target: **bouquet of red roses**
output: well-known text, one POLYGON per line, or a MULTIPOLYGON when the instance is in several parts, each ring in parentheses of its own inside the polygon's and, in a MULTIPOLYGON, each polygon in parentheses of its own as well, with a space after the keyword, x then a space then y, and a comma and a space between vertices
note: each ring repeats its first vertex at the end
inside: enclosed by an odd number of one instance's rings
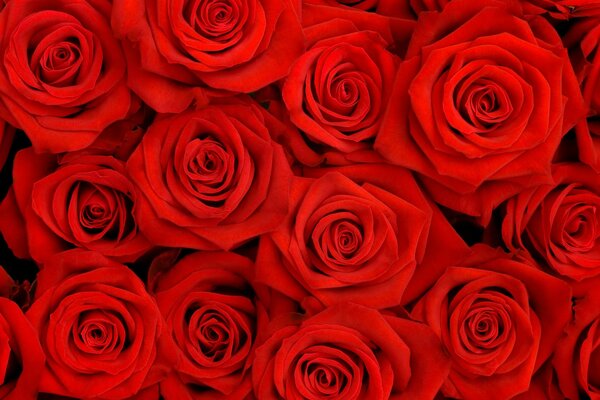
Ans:
POLYGON ((0 267, 0 399, 288 400, 600 399, 600 0, 4 0, 0 6, 0 267))

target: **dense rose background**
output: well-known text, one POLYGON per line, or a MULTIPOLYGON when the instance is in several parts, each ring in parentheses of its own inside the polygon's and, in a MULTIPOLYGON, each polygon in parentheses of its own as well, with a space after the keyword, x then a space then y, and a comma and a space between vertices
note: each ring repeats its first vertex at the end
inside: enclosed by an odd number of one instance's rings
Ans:
POLYGON ((600 0, 5 0, 0 3, 0 399, 250 400, 255 399, 456 399, 591 400, 600 398, 600 0))

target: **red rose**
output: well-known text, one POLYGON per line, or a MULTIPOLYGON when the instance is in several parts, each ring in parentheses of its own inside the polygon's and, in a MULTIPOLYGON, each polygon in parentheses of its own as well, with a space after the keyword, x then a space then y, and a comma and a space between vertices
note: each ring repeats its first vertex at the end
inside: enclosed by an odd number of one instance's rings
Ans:
MULTIPOLYGON (((257 262, 257 280, 299 301, 310 294, 326 305, 349 301, 377 308, 391 307, 411 301, 435 281, 442 272, 445 260, 458 260, 466 254, 466 246, 441 215, 423 196, 409 172, 401 168, 379 165, 364 165, 336 169, 318 179, 297 179, 291 189, 291 212, 284 226, 270 235, 262 237, 257 262)), ((322 175, 330 170, 317 170, 309 172, 315 175, 322 175)))
POLYGON ((600 363, 600 293, 598 289, 600 282, 598 278, 575 285, 574 290, 574 317, 572 323, 567 327, 566 332, 562 339, 557 343, 553 360, 553 365, 563 397, 570 400, 575 400, 585 398, 596 400, 600 397, 600 371, 598 367, 600 363))
POLYGON ((36 332, 21 310, 18 305, 4 296, 8 296, 15 286, 12 280, 0 266, 0 316, 0 399, 32 399, 36 398, 39 382, 42 374, 45 357, 38 339, 36 332))
POLYGON ((320 153, 333 152, 348 153, 371 150, 374 138, 377 133, 392 86, 398 59, 386 49, 390 45, 376 32, 359 30, 351 20, 335 20, 328 23, 318 24, 304 29, 311 48, 304 55, 296 60, 283 84, 282 95, 291 120, 305 135, 308 140, 302 147, 293 142, 289 148, 300 162, 314 165, 330 158, 320 153))
POLYGON ((526 187, 550 181, 550 164, 562 137, 584 113, 579 88, 565 51, 553 27, 540 16, 524 20, 518 10, 513 10, 512 3, 492 0, 457 0, 449 3, 441 13, 423 13, 410 43, 405 60, 400 66, 386 116, 374 147, 392 163, 400 164, 417 172, 435 201, 460 212, 479 217, 485 225, 496 205, 526 187))
POLYGON ((282 149, 271 140, 269 116, 258 106, 250 102, 226 104, 159 118, 150 126, 141 143, 128 161, 129 173, 142 194, 136 205, 136 218, 142 231, 153 243, 165 246, 204 249, 230 249, 254 237, 277 228, 287 213, 290 170, 282 149))
POLYGON ((214 90, 205 87, 241 92, 252 92, 285 76, 291 64, 304 50, 303 37, 297 13, 290 0, 203 0, 199 1, 183 0, 113 0, 113 26, 117 34, 128 39, 125 47, 128 60, 129 85, 143 100, 159 112, 182 112, 194 101, 203 104, 214 90))
POLYGON ((242 399, 252 391, 249 371, 255 336, 256 312, 254 293, 251 283, 254 267, 251 261, 234 253, 197 252, 187 256, 165 271, 151 278, 156 284, 154 294, 169 331, 178 349, 178 363, 173 374, 161 382, 161 392, 165 399, 242 399))
POLYGON ((353 304, 340 304, 298 323, 291 318, 287 322, 283 318, 272 323, 267 341, 257 348, 252 373, 255 395, 260 399, 318 399, 325 398, 355 400, 360 399, 384 400, 389 398, 398 399, 432 399, 448 373, 448 361, 438 341, 428 328, 421 324, 391 316, 385 316, 374 310, 353 304))
POLYGON ((10 1, 0 15, 0 52, 3 61, 0 65, 0 115, 13 125, 24 130, 36 150, 55 153, 80 149, 90 144, 109 124, 125 117, 130 109, 130 93, 125 84, 125 62, 120 46, 113 36, 109 22, 110 4, 103 0, 76 0, 67 2, 44 0, 24 0, 20 1, 10 1))
POLYGON ((0 206, 0 230, 17 257, 30 258, 42 262, 53 254, 76 247, 97 251, 106 256, 122 262, 134 261, 152 246, 139 231, 133 213, 136 198, 135 187, 127 175, 124 163, 110 156, 70 153, 60 157, 52 155, 36 155, 30 147, 19 152, 15 158, 13 169, 13 186, 0 206))
POLYGON ((600 275, 600 175, 589 168, 578 164, 559 164, 554 169, 554 185, 544 185, 527 190, 521 193, 507 203, 506 214, 503 224, 502 234, 505 244, 513 251, 525 249, 542 258, 547 266, 559 274, 578 281, 593 276, 600 275))
POLYGON ((40 385, 41 392, 79 398, 110 399, 125 399, 159 381, 172 362, 169 357, 163 322, 156 304, 138 277, 125 266, 109 260, 97 253, 73 250, 56 255, 48 261, 38 275, 35 299, 26 315, 37 331, 47 359, 40 385))
POLYGON ((526 264, 512 259, 504 253, 482 245, 475 247, 475 254, 456 267, 449 267, 439 280, 416 304, 412 316, 430 326, 440 339, 453 362, 451 371, 443 390, 445 395, 455 398, 477 399, 481 398, 498 399, 507 399, 527 390, 534 372, 550 355, 565 326, 571 319, 571 291, 565 283, 526 264))

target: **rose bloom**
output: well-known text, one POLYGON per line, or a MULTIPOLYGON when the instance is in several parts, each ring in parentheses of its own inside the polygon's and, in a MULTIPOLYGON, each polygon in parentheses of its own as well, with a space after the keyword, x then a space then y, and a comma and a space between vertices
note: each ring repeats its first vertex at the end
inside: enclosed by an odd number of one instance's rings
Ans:
POLYGON ((578 281, 587 278, 600 275, 600 175, 589 168, 580 164, 558 164, 554 169, 555 184, 544 185, 527 190, 508 201, 502 229, 504 243, 513 251, 525 249, 534 255, 542 258, 543 263, 556 273, 578 281))
POLYGON ((32 399, 36 398, 40 379, 42 374, 45 357, 37 336, 36 332, 17 304, 7 297, 12 294, 15 284, 2 267, 0 267, 0 303, 0 399, 32 399))
POLYGON ((257 348, 252 373, 255 396, 260 399, 317 399, 326 398, 350 400, 366 399, 379 400, 390 399, 432 399, 448 373, 448 360, 437 339, 427 327, 421 324, 389 315, 385 316, 374 310, 353 304, 341 304, 327 309, 314 316, 298 322, 298 317, 279 318, 269 326, 266 341, 257 348))
POLYGON ((80 149, 88 145, 110 124, 125 117, 129 111, 131 102, 129 90, 125 82, 125 60, 119 44, 113 36, 110 25, 110 3, 103 0, 78 0, 66 2, 45 0, 25 0, 21 1, 9 1, 0 15, 0 53, 3 61, 0 65, 0 115, 12 125, 25 131, 36 151, 56 153, 80 149))
POLYGON ((197 252, 186 256, 162 272, 151 277, 151 282, 155 282, 154 295, 169 332, 178 349, 178 361, 173 373, 160 383, 161 393, 165 399, 244 399, 252 390, 249 368, 253 354, 257 313, 253 285, 254 264, 248 259, 234 253, 218 252, 197 252))
POLYGON ((126 39, 125 48, 128 61, 128 79, 130 87, 148 104, 159 112, 182 112, 193 102, 206 105, 207 96, 216 94, 212 88, 248 93, 259 89, 285 76, 291 64, 304 50, 303 37, 297 11, 291 0, 183 0, 114 0, 112 17, 113 27, 117 35, 126 39))
POLYGON ((158 383, 173 362, 164 331, 164 324, 156 304, 146 290, 142 281, 124 265, 109 260, 98 253, 77 250, 60 253, 48 260, 38 275, 34 301, 26 315, 36 330, 47 358, 40 384, 40 392, 78 398, 111 399, 126 399, 143 389, 158 383))
POLYGON ((527 391, 534 373, 549 357, 565 326, 571 319, 571 290, 565 283, 503 253, 483 245, 476 245, 473 255, 457 266, 449 267, 439 280, 417 303, 412 312, 412 317, 429 325, 441 340, 452 361, 452 368, 442 392, 452 398, 479 399, 477 398, 506 399, 527 391))
POLYGON ((598 290, 600 280, 596 278, 574 285, 574 317, 566 332, 556 346, 552 364, 556 375, 558 379, 558 383, 564 398, 571 400, 586 398, 595 400, 600 398, 600 347, 600 294, 598 290))
POLYGON ((508 3, 492 0, 457 0, 449 3, 441 13, 424 13, 419 19, 404 62, 400 65, 386 115, 374 146, 388 161, 408 167, 416 172, 435 201, 454 210, 480 218, 483 224, 487 224, 495 207, 510 196, 529 186, 550 181, 550 164, 562 137, 584 113, 580 90, 566 53, 554 28, 541 17, 522 18, 520 12, 508 3))
POLYGON ((139 231, 133 213, 136 197, 135 187, 126 174, 125 163, 111 156, 82 153, 69 153, 62 156, 35 154, 32 148, 27 148, 16 154, 13 167, 13 184, 7 196, 0 205, 0 230, 15 255, 21 258, 32 258, 40 263, 53 254, 76 247, 97 251, 118 261, 127 262, 134 261, 152 246, 139 231))
POLYGON ((231 99, 230 103, 190 111, 173 116, 161 116, 150 126, 141 143, 129 159, 127 168, 141 195, 136 204, 135 214, 141 230, 153 243, 165 246, 201 249, 231 249, 254 237, 277 228, 287 213, 291 171, 281 147, 273 142, 270 135, 272 118, 259 106, 248 101, 238 102, 231 99))
POLYGON ((308 175, 321 176, 317 179, 297 178, 291 190, 291 211, 284 225, 276 231, 261 238, 257 263, 257 280, 298 301, 310 295, 326 305, 349 301, 377 308, 385 308, 407 303, 415 298, 439 277, 447 260, 459 261, 468 252, 466 246, 435 206, 424 197, 411 174, 402 168, 382 165, 364 165, 308 171, 308 175))
POLYGON ((371 149, 381 121, 392 86, 399 59, 386 49, 390 45, 377 32, 359 30, 351 20, 335 21, 314 25, 304 30, 309 44, 309 50, 303 56, 296 60, 283 84, 282 95, 291 121, 303 132, 307 139, 303 147, 293 142, 289 148, 300 162, 313 165, 325 161, 330 162, 330 158, 320 154, 330 152, 352 153, 371 149))

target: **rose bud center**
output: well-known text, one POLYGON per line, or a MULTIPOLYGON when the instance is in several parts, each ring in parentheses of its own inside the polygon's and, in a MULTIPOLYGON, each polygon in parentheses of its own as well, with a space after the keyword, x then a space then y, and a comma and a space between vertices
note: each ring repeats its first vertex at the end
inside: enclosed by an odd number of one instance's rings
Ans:
POLYGON ((579 204, 568 209, 563 232, 563 240, 566 245, 576 251, 588 251, 593 249, 600 233, 598 230, 598 222, 600 219, 600 215, 598 215, 596 207, 592 205, 579 204))
POLYGON ((186 153, 184 159, 187 167, 186 172, 189 178, 194 180, 203 182, 209 185, 217 185, 222 183, 225 177, 230 159, 230 156, 224 148, 222 144, 209 137, 205 139, 196 139, 190 142, 186 149, 186 153))
POLYGON ((187 310, 188 326, 188 341, 193 347, 193 352, 196 356, 196 361, 203 365, 206 363, 211 364, 225 362, 229 360, 240 351, 249 339, 247 332, 239 328, 238 324, 236 311, 224 305, 223 304, 209 304, 196 308, 193 307, 187 310))
POLYGON ((509 117, 512 111, 512 107, 510 99, 504 89, 494 82, 482 79, 466 88, 459 101, 459 110, 462 116, 474 126, 482 130, 487 130, 504 121, 509 117))
POLYGON ((215 39, 229 39, 230 35, 239 23, 241 18, 240 5, 238 1, 216 0, 197 0, 188 2, 187 15, 191 26, 200 34, 215 39))
POLYGON ((82 351, 88 354, 105 354, 114 352, 115 350, 119 351, 125 344, 125 330, 122 321, 116 316, 111 313, 100 311, 90 311, 82 314, 79 319, 79 323, 73 326, 73 337, 78 348, 82 351))
POLYGON ((186 147, 183 162, 184 173, 187 178, 184 183, 188 188, 191 194, 203 201, 206 205, 218 207, 227 199, 229 191, 233 186, 236 167, 235 157, 231 155, 222 143, 213 137, 204 135, 189 142, 186 147))
POLYGON ((360 247, 362 243, 362 233, 360 227, 352 221, 347 221, 343 220, 335 223, 330 231, 330 243, 336 244, 332 247, 328 247, 328 254, 334 258, 338 259, 342 258, 347 259, 352 257, 360 247))
POLYGON ((358 393, 363 370, 362 365, 356 362, 353 357, 342 349, 324 346, 313 346, 306 349, 297 359, 294 370, 296 388, 303 397, 309 399, 336 398, 343 398, 354 399, 358 393))

